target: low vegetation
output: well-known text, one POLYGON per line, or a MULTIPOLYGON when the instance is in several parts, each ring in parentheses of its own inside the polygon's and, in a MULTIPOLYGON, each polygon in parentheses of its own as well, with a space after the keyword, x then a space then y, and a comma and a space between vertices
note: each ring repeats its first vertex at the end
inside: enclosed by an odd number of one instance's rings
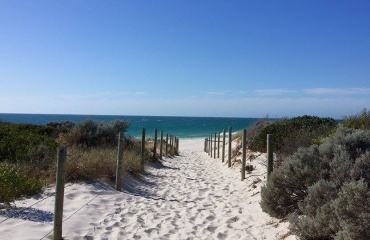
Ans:
MULTIPOLYGON (((328 119, 320 120, 316 118, 316 126, 321 128, 324 126, 325 131, 320 130, 320 135, 310 135, 310 145, 302 144, 292 154, 284 151, 284 144, 280 149, 286 156, 281 159, 280 164, 273 172, 268 182, 261 190, 261 206, 263 210, 272 216, 289 220, 291 232, 301 239, 370 239, 370 231, 367 222, 370 216, 370 129, 368 131, 369 113, 365 110, 360 114, 345 118, 343 122, 333 129, 334 124, 328 119)), ((297 128, 294 132, 300 136, 308 128, 303 125, 303 131, 297 128)))
POLYGON ((275 163, 276 167, 280 165, 283 159, 292 154, 302 147, 307 147, 319 141, 323 138, 328 136, 334 132, 337 126, 337 121, 331 118, 322 118, 314 116, 309 116, 305 115, 305 116, 296 117, 289 119, 288 118, 271 121, 266 120, 255 123, 248 131, 248 148, 253 151, 266 152, 266 134, 274 134, 272 135, 274 150, 278 159, 275 163))
MULTIPOLYGON (((313 116, 305 116, 275 120, 264 119, 257 122, 247 129, 247 147, 253 151, 266 152, 266 134, 273 134, 273 144, 275 157, 274 170, 268 182, 261 190, 261 207, 265 212, 274 217, 289 220, 291 232, 300 239, 309 240, 319 239, 323 240, 340 239, 370 239, 370 230, 367 225, 370 217, 370 111, 364 109, 361 113, 344 118, 343 121, 338 122, 330 118, 321 118, 313 116)), ((243 136, 239 133, 239 137, 243 136)))
MULTIPOLYGON (((125 121, 117 120, 110 122, 99 122, 87 120, 77 124, 70 122, 50 123, 43 125, 0 123, 0 207, 9 206, 12 201, 22 196, 31 195, 41 191, 42 187, 55 181, 57 145, 68 146, 66 169, 66 181, 94 180, 103 179, 115 181, 116 168, 118 133, 126 131, 129 126, 129 122, 125 121)), ((141 145, 139 141, 125 136, 124 141, 124 150, 123 173, 139 174, 143 171, 145 162, 151 158, 151 152, 147 149, 143 160, 141 156, 141 145)))

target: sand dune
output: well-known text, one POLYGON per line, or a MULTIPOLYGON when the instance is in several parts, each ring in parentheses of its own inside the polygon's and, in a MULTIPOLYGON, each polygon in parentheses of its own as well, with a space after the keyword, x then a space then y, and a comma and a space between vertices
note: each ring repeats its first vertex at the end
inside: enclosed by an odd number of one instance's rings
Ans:
MULTIPOLYGON (((264 153, 251 162, 255 170, 248 174, 246 180, 240 182, 240 170, 236 168, 229 169, 220 159, 213 159, 203 152, 203 139, 183 139, 180 144, 180 156, 173 158, 165 158, 161 164, 152 164, 146 168, 146 173, 140 179, 129 177, 125 180, 122 192, 118 192, 103 183, 89 184, 67 184, 65 191, 63 234, 64 239, 291 239, 296 237, 287 235, 287 223, 270 217, 262 211, 259 205, 260 197, 260 187, 265 181, 265 158, 264 153)), ((52 233, 48 234, 53 228, 52 218, 54 205, 53 188, 49 188, 40 197, 17 201, 15 210, 0 212, 0 239, 41 239, 46 235, 45 239, 51 239, 52 233), (48 196, 51 196, 36 204, 30 209, 25 208, 48 196), (15 214, 23 210, 23 213, 15 214)))

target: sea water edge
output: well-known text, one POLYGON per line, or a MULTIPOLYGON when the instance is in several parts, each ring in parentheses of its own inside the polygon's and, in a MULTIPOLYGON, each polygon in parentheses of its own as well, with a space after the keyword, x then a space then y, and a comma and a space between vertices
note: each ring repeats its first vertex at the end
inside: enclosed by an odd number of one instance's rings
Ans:
POLYGON ((200 117, 154 116, 141 116, 119 115, 88 115, 66 114, 23 114, 19 113, 15 114, 11 113, 0 113, 0 121, 15 123, 26 123, 42 125, 51 122, 72 121, 70 122, 78 123, 88 119, 105 122, 117 119, 122 120, 126 120, 131 123, 126 135, 135 138, 139 138, 141 135, 142 128, 146 128, 146 136, 150 137, 154 136, 154 132, 157 127, 158 131, 158 137, 162 129, 165 135, 170 134, 174 135, 180 138, 203 138, 223 131, 224 129, 227 133, 230 126, 232 129, 233 133, 240 130, 248 127, 256 121, 260 119, 256 118, 246 118, 224 117, 200 117))

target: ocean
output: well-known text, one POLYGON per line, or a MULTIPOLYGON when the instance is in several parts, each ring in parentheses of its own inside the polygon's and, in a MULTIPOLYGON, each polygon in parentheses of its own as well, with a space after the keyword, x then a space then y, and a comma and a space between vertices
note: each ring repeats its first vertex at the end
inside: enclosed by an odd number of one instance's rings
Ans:
POLYGON ((162 129, 165 134, 169 133, 181 138, 194 138, 205 137, 225 129, 227 132, 230 125, 233 132, 246 128, 259 119, 255 118, 237 118, 215 117, 183 117, 161 116, 135 116, 113 115, 74 115, 52 114, 18 114, 0 113, 0 121, 3 121, 15 123, 28 123, 42 125, 51 122, 58 122, 68 120, 77 123, 87 119, 99 121, 109 121, 117 119, 130 121, 130 126, 126 134, 127 136, 136 137, 140 137, 141 135, 142 128, 146 128, 146 135, 149 136, 153 135, 156 127, 158 130, 158 137, 162 129))

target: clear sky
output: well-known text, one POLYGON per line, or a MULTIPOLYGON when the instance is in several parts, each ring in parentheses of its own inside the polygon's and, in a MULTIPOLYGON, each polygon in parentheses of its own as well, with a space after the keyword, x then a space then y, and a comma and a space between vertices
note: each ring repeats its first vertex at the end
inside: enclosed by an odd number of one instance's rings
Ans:
POLYGON ((0 113, 47 113, 190 116, 263 117, 288 117, 306 114, 339 118, 360 112, 365 107, 370 109, 370 0, 350 0, 265 1, 249 0, 144 0, 118 1, 68 0, 59 1, 33 0, 0 0, 0 113))

